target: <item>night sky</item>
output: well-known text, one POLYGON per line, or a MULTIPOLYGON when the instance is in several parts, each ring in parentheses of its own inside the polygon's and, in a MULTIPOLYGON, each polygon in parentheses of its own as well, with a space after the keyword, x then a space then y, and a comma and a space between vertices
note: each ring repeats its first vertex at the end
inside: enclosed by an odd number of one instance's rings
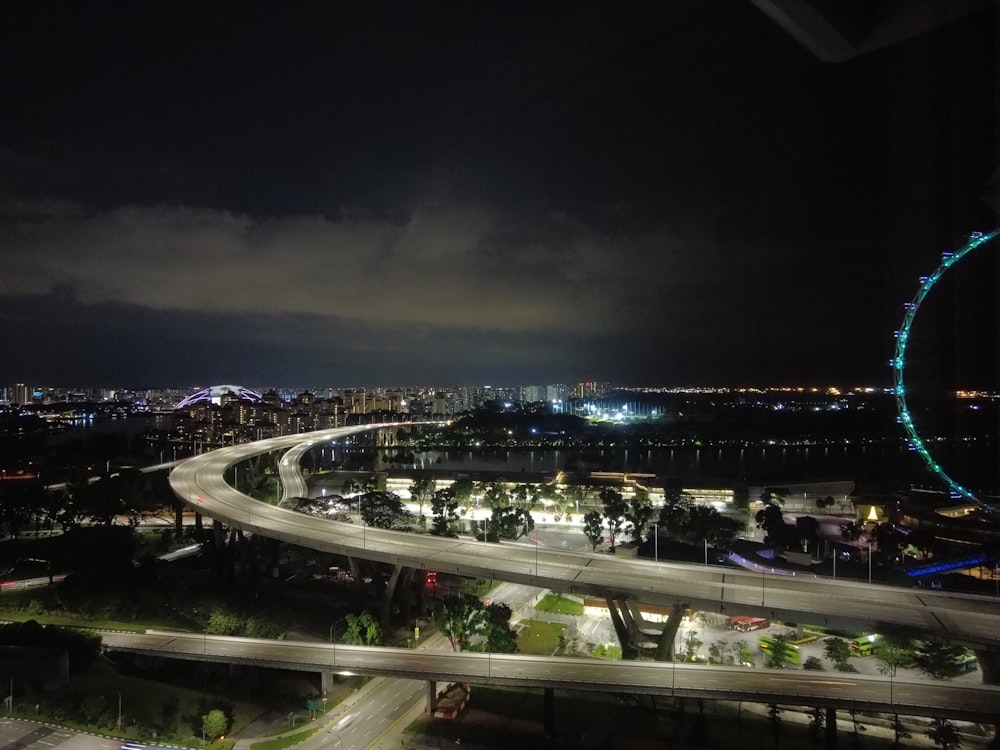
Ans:
MULTIPOLYGON (((218 383, 303 385, 538 384, 600 379, 631 385, 889 384, 893 334, 918 280, 972 231, 994 228, 998 154, 998 12, 990 9, 847 62, 823 63, 748 2, 724 0, 616 3, 572 2, 414 2, 345 4, 23 3, 5 9, 0 40, 0 383, 147 387, 218 383)), ((943 332, 934 366, 971 385, 996 383, 998 248, 990 248, 948 283, 925 328, 943 332)))

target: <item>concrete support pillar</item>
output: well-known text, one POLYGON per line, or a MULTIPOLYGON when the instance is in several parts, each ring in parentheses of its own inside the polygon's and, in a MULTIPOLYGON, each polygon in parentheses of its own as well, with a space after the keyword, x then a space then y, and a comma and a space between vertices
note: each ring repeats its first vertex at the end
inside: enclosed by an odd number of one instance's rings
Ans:
POLYGON ((361 574, 357 559, 351 556, 348 556, 348 564, 355 584, 360 585, 363 580, 361 574))
POLYGON ((826 739, 825 745, 828 750, 833 750, 837 745, 837 739, 838 735, 837 726, 837 708, 828 707, 826 711, 825 731, 826 739))
POLYGON ((436 681, 432 680, 428 680, 426 683, 426 691, 425 712, 429 715, 433 715, 436 704, 436 681))
POLYGON ((320 671, 321 687, 321 692, 325 697, 331 688, 332 677, 332 673, 327 670, 320 671))
POLYGON ((625 623, 617 605, 610 597, 606 597, 606 601, 613 624, 621 646, 623 659, 632 660, 637 657, 637 649, 634 643, 628 628, 625 623))
POLYGON ((676 636, 683 617, 688 605, 682 603, 677 603, 672 609, 658 641, 655 657, 656 661, 666 661, 670 662, 674 661, 676 652, 675 645, 676 636))
POLYGON ((400 564, 396 564, 384 591, 382 593, 382 597, 380 607, 380 619, 384 629, 389 626, 391 618, 391 605, 403 568, 400 564))
POLYGON ((976 655, 982 675, 984 684, 995 685, 1000 684, 1000 649, 995 648, 983 648, 975 650, 976 655))
POLYGON ((639 631, 639 629, 627 599, 616 601, 620 614, 632 640, 636 642, 639 631))
POLYGON ((216 549, 221 550, 225 548, 225 528, 223 524, 217 520, 213 520, 213 524, 212 528, 213 534, 213 539, 216 549))
POLYGON ((554 698, 554 689, 550 688, 544 688, 543 714, 544 714, 543 720, 545 734, 551 736, 555 734, 554 707, 555 707, 554 698))

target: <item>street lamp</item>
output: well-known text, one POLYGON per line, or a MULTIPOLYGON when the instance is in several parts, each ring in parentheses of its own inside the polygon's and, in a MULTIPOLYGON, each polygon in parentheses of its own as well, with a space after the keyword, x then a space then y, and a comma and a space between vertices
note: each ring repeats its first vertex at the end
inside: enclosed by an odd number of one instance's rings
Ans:
POLYGON ((333 653, 334 665, 336 662, 336 642, 334 638, 335 623, 331 623, 330 630, 330 643, 333 644, 333 653))
POLYGON ((116 691, 118 696, 118 708, 117 727, 119 731, 121 731, 122 723, 122 695, 120 691, 116 691))
POLYGON ((654 530, 654 562, 658 563, 658 523, 654 522, 652 525, 654 530))
POLYGON ((868 582, 870 586, 872 583, 872 548, 871 539, 869 536, 868 543, 868 582))

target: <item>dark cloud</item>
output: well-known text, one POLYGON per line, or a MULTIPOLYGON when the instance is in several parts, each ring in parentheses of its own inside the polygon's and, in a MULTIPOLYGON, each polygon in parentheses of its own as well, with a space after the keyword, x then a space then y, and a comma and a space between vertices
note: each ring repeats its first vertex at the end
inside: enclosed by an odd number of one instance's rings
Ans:
POLYGON ((0 33, 0 63, 10 74, 0 84, 0 325, 16 356, 3 358, 0 378, 90 383, 292 382, 539 382, 599 377, 624 382, 770 382, 887 379, 892 329, 918 275, 932 269, 938 254, 995 217, 980 197, 995 167, 995 119, 983 102, 997 89, 986 12, 872 55, 834 66, 818 62, 749 3, 695 0, 610 7, 606 3, 366 4, 350 7, 244 6, 237 15, 194 4, 23 6, 0 33))

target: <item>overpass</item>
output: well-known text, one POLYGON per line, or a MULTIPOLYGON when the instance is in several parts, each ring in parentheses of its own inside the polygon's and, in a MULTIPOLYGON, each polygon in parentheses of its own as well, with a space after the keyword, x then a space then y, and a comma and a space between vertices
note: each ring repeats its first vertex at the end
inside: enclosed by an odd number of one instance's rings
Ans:
POLYGON ((443 681, 531 688, 633 693, 852 709, 981 721, 995 721, 1000 699, 1000 687, 966 686, 937 681, 915 682, 886 677, 798 670, 768 670, 642 661, 618 661, 460 652, 432 653, 420 650, 229 637, 154 631, 138 634, 115 632, 101 633, 105 649, 164 658, 219 662, 249 666, 319 672, 325 676, 331 673, 378 675, 429 681, 428 700, 433 702, 434 682, 443 681))
MULTIPOLYGON (((850 581, 817 579, 708 566, 621 559, 607 555, 570 552, 517 543, 494 544, 382 530, 308 516, 254 500, 232 488, 222 477, 229 466, 263 453, 340 439, 359 432, 392 426, 383 424, 339 428, 275 438, 224 448, 187 459, 173 470, 169 481, 179 498, 198 512, 245 531, 334 554, 359 557, 400 566, 510 581, 565 592, 637 601, 669 607, 683 606, 730 615, 745 614, 832 627, 879 630, 901 626, 943 637, 980 649, 1000 647, 1000 600, 948 592, 907 589, 850 581)), ((280 470, 283 479, 293 480, 298 461, 295 454, 282 458, 280 470)), ((303 492, 304 482, 291 491, 303 492)))

